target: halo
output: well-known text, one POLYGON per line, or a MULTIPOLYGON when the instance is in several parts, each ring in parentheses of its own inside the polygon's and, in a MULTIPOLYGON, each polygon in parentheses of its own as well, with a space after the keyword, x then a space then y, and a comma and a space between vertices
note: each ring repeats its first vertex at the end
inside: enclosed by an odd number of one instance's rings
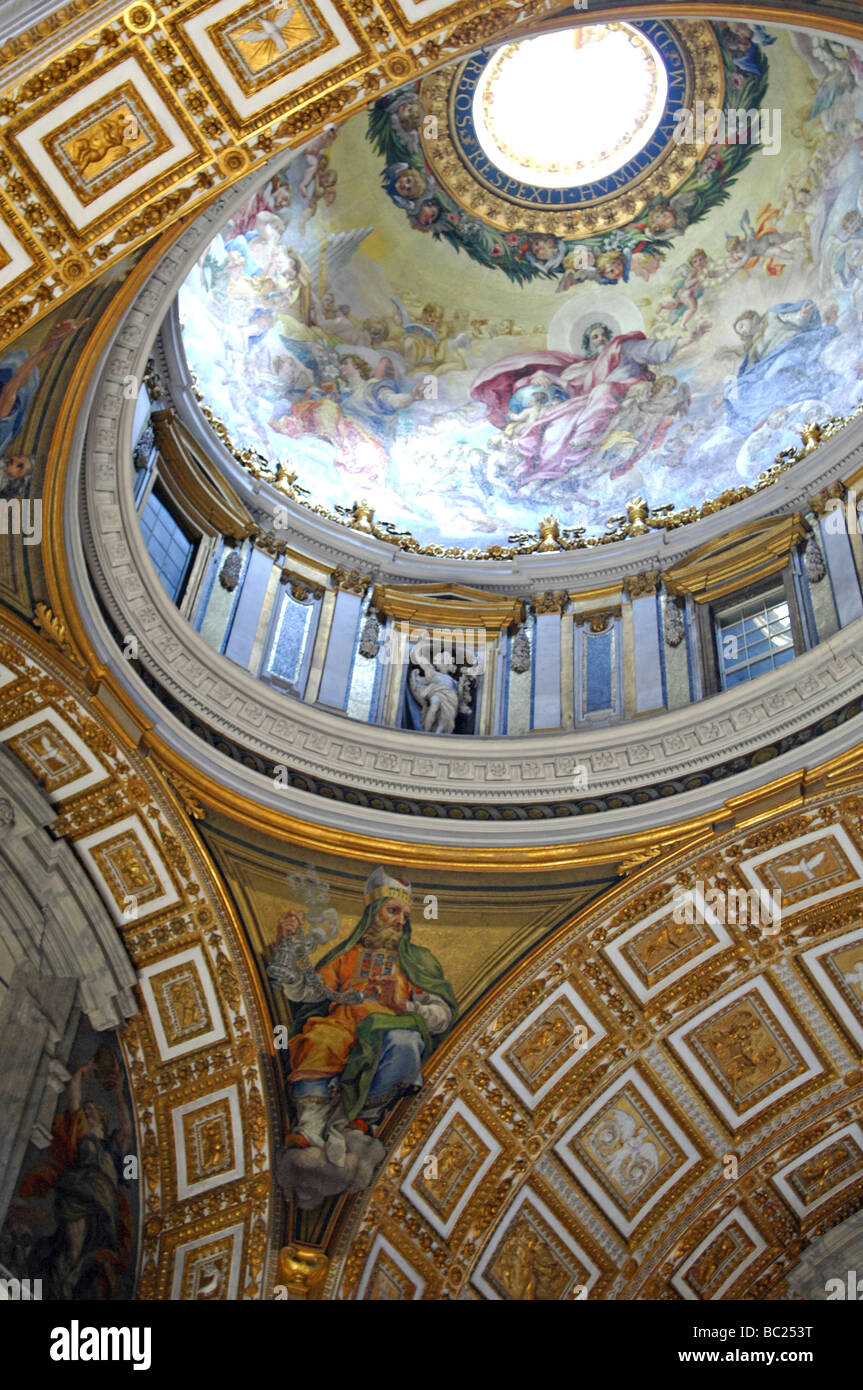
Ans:
POLYGON ((582 354, 582 338, 585 331, 592 323, 599 321, 606 322, 614 335, 644 330, 643 317, 634 302, 622 291, 613 286, 596 286, 573 294, 553 317, 548 328, 547 343, 548 349, 582 354))

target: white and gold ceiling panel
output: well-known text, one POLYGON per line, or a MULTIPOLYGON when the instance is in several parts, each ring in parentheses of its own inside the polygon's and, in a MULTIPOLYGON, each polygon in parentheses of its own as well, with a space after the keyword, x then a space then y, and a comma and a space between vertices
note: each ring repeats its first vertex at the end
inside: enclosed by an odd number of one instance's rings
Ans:
POLYGON ((741 1278, 767 1249, 767 1241, 744 1211, 738 1208, 733 1211, 701 1241, 672 1279, 672 1284, 682 1297, 689 1300, 718 1300, 727 1295, 736 1281, 741 1278))
POLYGON ((211 1233, 179 1244, 172 1242, 173 1278, 169 1295, 172 1300, 213 1301, 230 1301, 238 1298, 244 1247, 245 1224, 241 1222, 226 1227, 210 1222, 215 1228, 211 1233))
POLYGON ((445 1113, 430 1136, 427 1151, 420 1154, 408 1173, 401 1189, 441 1237, 448 1238, 477 1188, 502 1151, 501 1143, 462 1100, 457 1100, 445 1113))
POLYGON ((298 0, 293 4, 283 4, 281 0, 254 0, 243 5, 234 0, 195 0, 167 22, 167 31, 232 133, 238 137, 272 123, 302 100, 364 69, 375 57, 374 49, 348 8, 327 0, 298 0))
POLYGON ((642 920, 636 922, 606 947, 606 955, 637 1000, 643 1005, 682 980, 695 966, 700 965, 733 947, 733 942, 726 928, 706 901, 700 887, 692 889, 692 920, 678 921, 673 898, 642 920))
POLYGON ((842 1193, 850 1196, 850 1190, 863 1191, 863 1130, 857 1121, 833 1132, 794 1157, 774 1173, 773 1183, 802 1222, 817 1219, 820 1210, 842 1193))
POLYGON ((823 1074, 825 1066, 806 1037, 800 1021, 793 1019, 773 985, 760 976, 717 1000, 669 1036, 669 1044, 707 1098, 733 1131, 754 1120, 768 1108, 775 1113, 778 1103, 823 1074))
POLYGON ((416 1301, 421 1299, 426 1287, 426 1277, 411 1265, 394 1245, 383 1236, 377 1235, 373 1242, 366 1267, 360 1280, 357 1298, 364 1301, 416 1301))
POLYGON ((537 1193, 530 1186, 525 1186, 494 1231, 472 1277, 472 1284, 488 1299, 494 1301, 583 1301, 591 1297, 603 1273, 591 1256, 575 1239, 537 1193))
POLYGON ((637 1068, 630 1068, 569 1127, 554 1149, 600 1210, 610 1216, 624 1237, 631 1236, 652 1207, 698 1165, 700 1155, 679 1120, 675 1119, 637 1068))
POLYGON ((846 829, 840 823, 809 832, 740 862, 739 867, 754 888, 770 893, 781 892, 782 912, 784 916, 821 904, 851 891, 863 888, 863 856, 846 829))
POLYGON ((92 67, 85 88, 73 87, 65 96, 52 91, 10 121, 5 131, 8 148, 36 190, 40 200, 77 247, 103 236, 127 216, 130 203, 165 191, 211 159, 211 151, 152 57, 137 40, 92 67))
POLYGON ((134 813, 79 839, 75 845, 91 873, 118 925, 126 921, 143 919, 180 903, 180 895, 165 860, 139 816, 134 813))
POLYGON ((236 1083, 217 1092, 207 1091, 204 1095, 171 1109, 171 1114, 176 1160, 176 1193, 179 1200, 195 1197, 223 1184, 241 1179, 245 1172, 245 1157, 242 1144, 242 1129, 238 1089, 236 1083))
POLYGON ((834 1017, 842 1023, 856 1049, 863 1054, 863 928, 859 928, 802 952, 802 961, 829 1006, 834 1017))
POLYGON ((58 803, 88 790, 108 778, 110 773, 80 735, 58 711, 49 707, 34 710, 1 730, 0 739, 15 754, 44 789, 53 802, 58 803))
POLYGON ((169 1061, 223 1041, 226 1036, 222 1012, 211 973, 200 946, 194 946, 143 968, 139 973, 140 986, 148 1006, 161 1061, 169 1061))
POLYGON ((531 1111, 558 1085, 590 1048, 596 1045, 607 1033, 604 1026, 567 981, 540 1003, 491 1056, 490 1061, 505 1082, 531 1111))

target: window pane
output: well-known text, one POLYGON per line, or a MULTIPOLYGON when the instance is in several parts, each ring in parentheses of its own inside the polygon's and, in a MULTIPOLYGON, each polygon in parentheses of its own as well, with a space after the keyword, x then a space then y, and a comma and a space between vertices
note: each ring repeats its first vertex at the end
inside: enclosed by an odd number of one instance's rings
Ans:
POLYGON ((188 539, 167 507, 153 490, 151 492, 141 517, 141 527, 147 548, 155 567, 166 590, 174 602, 178 601, 194 552, 194 543, 188 539))
POLYGON ((730 606, 714 615, 717 653, 723 688, 727 689, 784 664, 794 657, 793 641, 789 608, 778 589, 769 594, 730 606))

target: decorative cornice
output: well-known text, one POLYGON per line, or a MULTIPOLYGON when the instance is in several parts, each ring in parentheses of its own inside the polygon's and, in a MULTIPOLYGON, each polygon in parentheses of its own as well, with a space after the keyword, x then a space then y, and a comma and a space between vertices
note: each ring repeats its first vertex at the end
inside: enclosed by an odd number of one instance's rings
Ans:
POLYGON ((556 613, 561 614, 566 608, 570 601, 568 592, 555 592, 550 590, 540 594, 534 595, 530 601, 532 610, 537 617, 556 613))
POLYGON ((655 594, 662 580, 662 576, 660 570, 653 570, 627 579, 625 587, 631 600, 655 594))
POLYGON ((361 597, 365 595, 372 582, 373 578, 371 573, 361 574, 355 569, 349 571, 340 566, 333 571, 330 577, 333 588, 361 597))

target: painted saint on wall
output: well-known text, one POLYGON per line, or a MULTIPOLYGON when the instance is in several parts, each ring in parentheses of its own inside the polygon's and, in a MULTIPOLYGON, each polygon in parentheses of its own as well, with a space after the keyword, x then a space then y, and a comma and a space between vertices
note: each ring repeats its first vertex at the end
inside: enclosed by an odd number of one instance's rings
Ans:
POLYGON ((267 973, 293 1004, 287 1083, 292 1123, 277 1170, 283 1186, 305 1209, 336 1193, 366 1186, 385 1151, 375 1131, 396 1100, 421 1088, 424 1063, 456 1020, 456 996, 434 954, 412 940, 410 884, 380 866, 366 882, 363 913, 352 931, 312 966, 307 951, 329 936, 336 913, 325 906, 329 889, 314 876, 307 879, 306 912, 287 911, 277 925, 278 942, 267 973))
POLYGON ((72 1070, 53 1119, 49 1149, 28 1148, 15 1194, 0 1233, 0 1263, 5 1277, 40 1279, 42 1299, 99 1301, 128 1299, 133 1296, 137 1171, 134 1130, 124 1068, 114 1036, 95 1032, 85 1019, 80 1023, 69 1064, 72 1070))

